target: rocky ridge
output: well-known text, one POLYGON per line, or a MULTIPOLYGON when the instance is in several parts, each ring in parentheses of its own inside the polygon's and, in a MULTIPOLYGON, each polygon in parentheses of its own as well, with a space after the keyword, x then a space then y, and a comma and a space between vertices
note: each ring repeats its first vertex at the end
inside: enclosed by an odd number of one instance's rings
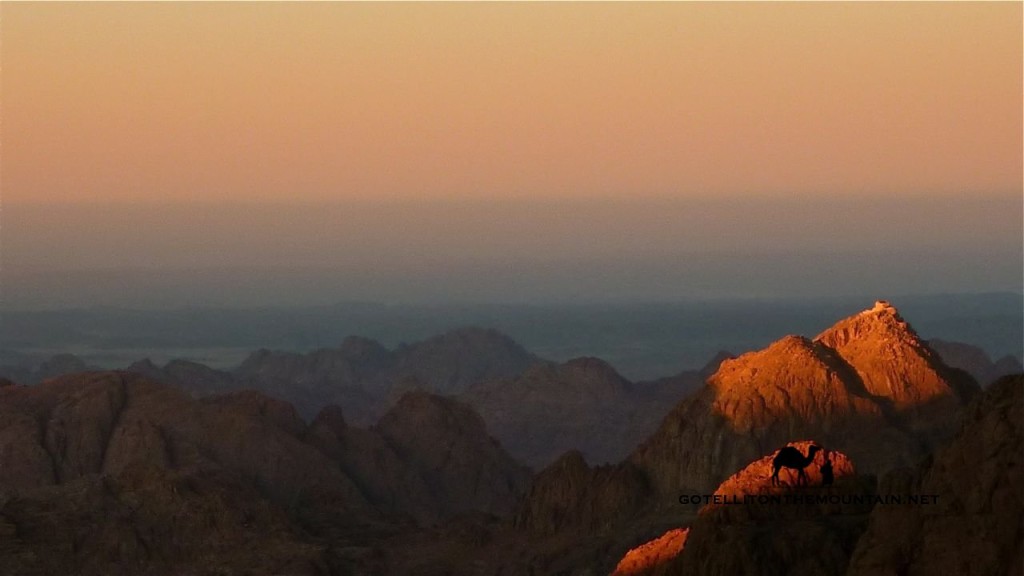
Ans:
POLYGON ((600 464, 620 461, 644 438, 656 429, 668 406, 676 402, 701 384, 703 380, 697 372, 687 372, 660 381, 633 383, 618 374, 612 366, 597 358, 577 358, 561 364, 538 363, 514 378, 485 381, 472 387, 458 397, 477 410, 486 421, 489 429, 519 459, 538 468, 547 466, 568 450, 579 450, 587 461, 600 464))

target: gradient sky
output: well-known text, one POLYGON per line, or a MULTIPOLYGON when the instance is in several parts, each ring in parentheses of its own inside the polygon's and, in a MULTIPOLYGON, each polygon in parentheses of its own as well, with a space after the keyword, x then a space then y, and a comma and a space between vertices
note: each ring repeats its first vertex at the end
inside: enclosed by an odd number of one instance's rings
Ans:
MULTIPOLYGON (((30 291, 31 282, 14 276, 55 270, 361 266, 378 272, 441 263, 489 260, 629 262, 669 257, 685 268, 684 254, 898 254, 902 259, 985 261, 990 278, 961 278, 963 267, 942 265, 924 277, 897 284, 904 291, 1019 289, 1022 215, 1022 4, 1016 3, 6 3, 2 3, 2 259, 7 285, 30 291)), ((732 292, 757 293, 756 277, 749 286, 732 292)))

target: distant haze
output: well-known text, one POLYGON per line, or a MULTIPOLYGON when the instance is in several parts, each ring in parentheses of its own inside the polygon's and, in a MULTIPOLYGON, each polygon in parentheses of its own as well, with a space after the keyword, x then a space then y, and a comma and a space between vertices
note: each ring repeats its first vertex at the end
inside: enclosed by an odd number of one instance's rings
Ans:
POLYGON ((688 298, 860 295, 870 298, 890 295, 1021 290, 1021 200, 948 196, 886 200, 742 199, 707 201, 543 201, 316 205, 141 205, 7 206, 4 211, 4 294, 7 307, 70 305, 241 305, 330 303, 349 300, 394 302, 669 301, 688 298))
POLYGON ((0 306, 10 308, 94 305, 301 304, 357 300, 420 302, 600 301, 1007 291, 1022 290, 1022 4, 1013 3, 686 3, 3 3, 2 8, 2 137, 0 210, 0 306))

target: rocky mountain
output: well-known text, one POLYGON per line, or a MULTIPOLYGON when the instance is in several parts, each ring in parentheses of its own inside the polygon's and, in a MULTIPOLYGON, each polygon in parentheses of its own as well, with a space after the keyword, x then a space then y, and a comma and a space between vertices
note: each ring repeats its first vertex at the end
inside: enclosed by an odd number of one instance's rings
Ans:
POLYGON ((917 462, 952 436, 963 407, 979 390, 968 374, 946 367, 889 304, 881 303, 840 322, 814 339, 790 335, 761 350, 723 361, 704 387, 675 406, 656 431, 622 462, 603 471, 600 481, 583 473, 580 466, 553 465, 539 474, 517 513, 517 526, 536 537, 547 532, 550 541, 571 533, 577 534, 574 551, 591 550, 588 563, 608 566, 609 573, 625 551, 680 525, 678 495, 711 493, 731 474, 797 438, 812 438, 856 461, 860 473, 870 475, 917 462), (632 503, 608 510, 592 497, 594 481, 608 485, 601 490, 630 496, 619 500, 632 503), (651 529, 674 515, 677 521, 652 534, 651 529), (571 494, 563 487, 584 484, 571 494), (619 546, 626 546, 612 558, 608 555, 619 546))
POLYGON ((973 376, 979 384, 986 386, 1003 376, 1014 374, 1024 373, 1024 366, 1017 357, 1010 355, 1003 356, 994 362, 982 348, 959 342, 954 342, 931 338, 928 342, 929 347, 937 353, 948 366, 966 371, 973 376))
POLYGON ((597 358, 577 358, 562 364, 537 363, 515 378, 485 381, 470 388, 459 397, 475 408, 487 422, 487 426, 509 451, 519 459, 538 468, 544 467, 569 450, 579 450, 590 463, 618 462, 643 439, 656 429, 658 423, 670 407, 703 382, 695 371, 653 382, 632 383, 618 374, 612 366, 597 358))
POLYGON ((933 456, 911 470, 901 470, 883 478, 881 492, 909 491, 938 495, 936 506, 878 507, 872 513, 867 531, 859 540, 847 573, 851 576, 908 574, 931 575, 955 573, 966 575, 1024 574, 1024 498, 1024 377, 1017 375, 1001 378, 967 409, 964 421, 955 438, 933 456))
MULTIPOLYGON (((1021 454, 1024 382, 1019 377, 995 384, 982 394, 966 374, 948 367, 889 304, 880 303, 811 339, 794 335, 737 358, 721 358, 704 386, 680 402, 672 397, 703 376, 696 372, 648 383, 631 383, 598 359, 584 358, 558 364, 531 361, 522 373, 476 378, 497 360, 455 359, 465 370, 437 370, 403 346, 392 351, 365 339, 348 339, 339 349, 304 355, 255 353, 244 372, 270 390, 301 373, 308 390, 336 387, 368 392, 380 376, 390 403, 379 420, 367 427, 350 418, 347 405, 319 408, 309 424, 291 404, 252 390, 218 391, 238 385, 240 376, 181 361, 161 367, 141 362, 130 372, 100 372, 57 378, 29 388, 0 382, 0 574, 106 573, 191 574, 394 574, 492 576, 631 574, 930 574, 944 567, 957 573, 1002 575, 1021 562, 1021 454), (535 443, 523 445, 540 453, 545 447, 530 436, 532 422, 544 423, 550 442, 586 443, 588 426, 603 443, 675 404, 659 427, 617 464, 605 464, 580 450, 566 451, 533 477, 488 435, 491 421, 506 425, 505 434, 535 443), (935 493, 944 507, 877 506, 873 501, 809 500, 797 506, 764 502, 684 504, 678 496, 850 496, 877 493, 935 493), (823 450, 805 463, 807 487, 783 469, 778 486, 770 482, 773 455, 787 444, 808 455, 811 442, 829 449, 836 483, 821 488, 823 450), (439 374, 436 385, 459 391, 454 399, 420 391, 427 373, 439 374), (197 398, 164 383, 180 378, 194 382, 197 398), (487 408, 479 416, 469 401, 487 408)), ((470 346, 455 337, 430 346, 470 346)), ((473 347, 486 357, 492 345, 473 347)))
POLYGON ((194 400, 182 391, 127 372, 99 372, 57 378, 32 387, 0 387, 0 535, 0 573, 39 574, 67 572, 76 566, 87 566, 85 573, 106 574, 120 566, 141 566, 148 573, 219 573, 290 574, 344 573, 370 561, 378 534, 437 522, 473 510, 494 514, 509 511, 528 480, 528 472, 488 437, 479 416, 458 402, 421 393, 402 399, 374 429, 350 428, 337 408, 326 409, 308 427, 291 405, 248 390, 194 400))
POLYGON ((881 301, 872 308, 843 320, 813 340, 798 336, 787 336, 765 349, 724 361, 705 388, 676 407, 653 436, 630 456, 630 461, 648 475, 657 491, 666 495, 681 489, 711 490, 728 474, 771 448, 800 437, 814 437, 847 453, 869 474, 915 462, 951 435, 961 406, 977 392, 977 386, 967 374, 947 368, 891 306, 881 301))

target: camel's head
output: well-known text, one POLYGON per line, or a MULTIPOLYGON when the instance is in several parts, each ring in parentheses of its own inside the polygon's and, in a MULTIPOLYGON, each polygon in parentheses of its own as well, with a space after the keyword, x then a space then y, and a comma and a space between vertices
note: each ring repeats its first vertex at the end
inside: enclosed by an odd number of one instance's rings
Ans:
POLYGON ((823 449, 821 446, 812 444, 808 449, 808 454, 811 458, 812 457, 819 451, 823 449))

